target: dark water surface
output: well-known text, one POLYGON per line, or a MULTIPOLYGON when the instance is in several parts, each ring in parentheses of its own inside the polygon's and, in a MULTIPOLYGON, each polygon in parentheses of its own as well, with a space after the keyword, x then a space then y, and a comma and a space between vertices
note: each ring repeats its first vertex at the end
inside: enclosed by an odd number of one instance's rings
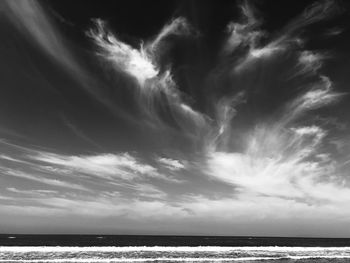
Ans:
POLYGON ((244 246, 275 246, 308 247, 350 247, 350 238, 296 238, 274 237, 256 237, 202 236, 162 236, 140 235, 6 235, 0 235, 0 246, 124 246, 210 246, 223 246, 227 247, 244 246))

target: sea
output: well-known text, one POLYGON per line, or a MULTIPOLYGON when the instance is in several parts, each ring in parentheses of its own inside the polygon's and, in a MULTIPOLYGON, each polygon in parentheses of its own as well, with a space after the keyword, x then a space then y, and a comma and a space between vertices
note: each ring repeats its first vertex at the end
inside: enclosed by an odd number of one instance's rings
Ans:
POLYGON ((350 239, 340 238, 335 239, 325 238, 293 238, 271 237, 251 237, 177 236, 101 235, 0 235, 0 262, 14 263, 19 262, 27 262, 78 263, 142 262, 252 262, 256 263, 263 262, 285 263, 294 262, 303 263, 350 262, 350 239))

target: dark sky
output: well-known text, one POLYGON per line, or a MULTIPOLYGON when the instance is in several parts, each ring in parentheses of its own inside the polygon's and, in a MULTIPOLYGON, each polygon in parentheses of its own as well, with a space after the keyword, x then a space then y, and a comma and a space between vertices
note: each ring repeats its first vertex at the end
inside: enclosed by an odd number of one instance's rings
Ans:
POLYGON ((79 1, 58 0, 34 1, 7 0, 0 3, 0 211, 0 233, 69 233, 254 235, 277 236, 348 236, 350 190, 349 179, 350 158, 349 113, 350 24, 349 5, 346 1, 216 1, 212 0, 182 1, 79 1))

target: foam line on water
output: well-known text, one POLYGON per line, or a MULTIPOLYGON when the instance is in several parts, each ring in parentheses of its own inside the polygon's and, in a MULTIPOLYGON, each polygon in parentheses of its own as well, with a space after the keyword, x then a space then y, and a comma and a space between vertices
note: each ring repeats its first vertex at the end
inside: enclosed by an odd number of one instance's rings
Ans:
POLYGON ((270 260, 275 260, 292 259, 296 260, 307 259, 350 259, 350 256, 343 256, 340 255, 336 256, 297 256, 275 257, 251 257, 229 258, 79 258, 45 259, 31 259, 27 260, 23 259, 13 260, 0 259, 0 262, 14 263, 18 262, 37 263, 53 263, 76 262, 88 263, 90 262, 101 263, 124 262, 152 262, 157 261, 184 262, 188 261, 193 262, 214 262, 233 261, 237 262, 242 261, 247 261, 270 260))
POLYGON ((155 251, 162 252, 218 252, 241 251, 254 251, 281 252, 318 252, 323 251, 327 252, 334 251, 340 252, 338 251, 350 252, 350 247, 282 247, 276 246, 254 247, 229 247, 209 246, 189 247, 181 246, 177 247, 155 246, 146 246, 124 247, 111 246, 107 247, 83 247, 41 246, 0 246, 0 252, 16 252, 20 253, 33 252, 129 252, 140 251, 151 252, 155 251))

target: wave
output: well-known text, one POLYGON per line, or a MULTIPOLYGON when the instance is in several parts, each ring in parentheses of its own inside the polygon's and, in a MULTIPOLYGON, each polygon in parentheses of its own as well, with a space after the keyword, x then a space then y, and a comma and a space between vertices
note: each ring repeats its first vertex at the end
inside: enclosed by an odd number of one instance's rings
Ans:
POLYGON ((180 262, 184 262, 188 261, 193 262, 216 262, 233 261, 237 262, 242 261, 282 260, 287 259, 299 260, 306 259, 350 259, 350 256, 335 255, 333 256, 294 256, 272 257, 251 257, 229 258, 170 258, 163 258, 165 257, 157 258, 81 258, 43 259, 20 259, 10 260, 0 259, 0 262, 5 262, 9 263, 13 262, 42 263, 56 263, 75 262, 90 263, 88 262, 102 263, 125 262, 155 262, 161 261, 180 262))
POLYGON ((281 247, 277 246, 249 247, 222 247, 214 246, 184 247, 151 246, 105 247, 67 247, 55 246, 57 247, 45 246, 38 247, 30 246, 16 246, 12 247, 3 245, 0 249, 0 262, 13 263, 21 262, 34 263, 65 263, 74 262, 89 263, 138 262, 232 262, 261 261, 292 260, 315 259, 350 259, 350 247, 281 247))
POLYGON ((94 247, 79 247, 77 246, 73 247, 51 246, 0 246, 0 252, 69 252, 135 252, 154 252, 219 252, 242 251, 254 251, 281 252, 318 252, 325 251, 323 252, 336 251, 350 251, 350 247, 293 247, 271 246, 242 247, 230 247, 208 246, 189 247, 183 246, 174 247, 160 246, 138 246, 120 247, 116 246, 100 247, 92 246, 94 247))

